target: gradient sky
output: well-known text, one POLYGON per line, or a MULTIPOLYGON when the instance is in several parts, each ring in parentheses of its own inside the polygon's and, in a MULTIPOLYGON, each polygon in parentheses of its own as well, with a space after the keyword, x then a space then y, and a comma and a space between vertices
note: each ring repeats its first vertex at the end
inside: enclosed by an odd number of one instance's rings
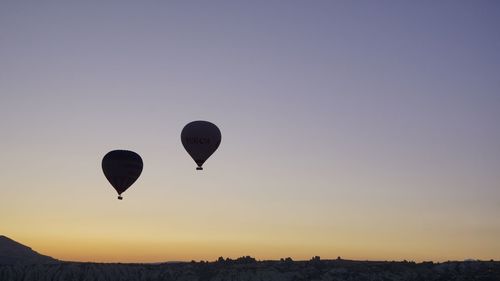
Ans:
POLYGON ((175 260, 214 260, 220 256, 236 258, 247 254, 260 259, 308 259, 315 254, 325 258, 401 260, 500 259, 500 1, 100 1, 13 1, 0 1, 0 232, 45 254, 64 260, 141 262, 175 260), (145 163, 143 174, 120 202, 101 171, 101 158, 113 148, 138 151, 145 163), (195 164, 182 147, 179 134, 186 123, 201 119, 218 124, 223 136, 219 150, 206 162, 204 172, 195 172, 195 164))

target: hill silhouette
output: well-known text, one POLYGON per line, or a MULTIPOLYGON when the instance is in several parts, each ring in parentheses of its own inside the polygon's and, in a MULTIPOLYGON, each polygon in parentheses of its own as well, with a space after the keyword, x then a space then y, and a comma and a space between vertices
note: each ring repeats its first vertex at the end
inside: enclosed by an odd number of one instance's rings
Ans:
POLYGON ((57 260, 51 257, 40 254, 32 249, 5 236, 0 235, 0 264, 36 264, 45 263, 56 262, 57 260))
POLYGON ((235 259, 221 257, 217 260, 212 262, 200 261, 149 264, 99 263, 58 261, 50 257, 39 254, 30 248, 4 236, 0 236, 0 281, 12 280, 35 281, 43 280, 60 281, 74 280, 79 281, 95 280, 120 281, 155 280, 170 281, 222 281, 226 280, 243 281, 255 281, 268 280, 293 281, 330 280, 341 281, 354 280, 365 281, 382 280, 386 281, 421 280, 435 281, 450 280, 468 280, 495 281, 500 280, 500 261, 479 261, 475 260, 463 261, 453 261, 441 263, 426 262, 418 263, 406 261, 357 261, 338 258, 334 260, 324 260, 317 256, 305 261, 295 261, 290 258, 283 258, 279 260, 259 261, 252 257, 246 256, 235 259))

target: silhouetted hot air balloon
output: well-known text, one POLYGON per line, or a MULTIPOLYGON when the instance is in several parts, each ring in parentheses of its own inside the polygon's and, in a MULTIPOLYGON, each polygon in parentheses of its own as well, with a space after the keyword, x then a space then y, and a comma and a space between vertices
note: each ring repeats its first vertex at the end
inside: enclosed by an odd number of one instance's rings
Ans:
POLYGON ((203 170, 202 165, 218 148, 221 142, 221 133, 217 126, 207 121, 194 121, 187 124, 183 129, 181 133, 181 139, 183 146, 196 163, 198 165, 197 170, 203 170))
POLYGON ((104 174, 110 183, 118 193, 118 199, 123 199, 121 194, 129 188, 139 177, 143 169, 143 162, 140 156, 134 152, 126 150, 114 150, 107 153, 102 160, 102 167, 104 174))

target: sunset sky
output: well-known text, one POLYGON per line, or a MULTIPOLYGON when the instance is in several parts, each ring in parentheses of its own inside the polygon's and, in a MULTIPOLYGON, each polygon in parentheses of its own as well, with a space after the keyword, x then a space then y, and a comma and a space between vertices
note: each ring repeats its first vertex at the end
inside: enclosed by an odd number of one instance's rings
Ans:
POLYGON ((0 3, 0 233, 53 257, 64 260, 107 262, 148 262, 188 260, 214 260, 220 256, 235 258, 248 254, 258 259, 308 259, 312 257, 382 260, 427 260, 500 259, 500 1, 274 1, 4 1, 0 3), (102 156, 113 149, 129 149, 141 154, 144 162, 143 174, 120 201, 101 170, 102 156), (217 124, 223 134, 221 145, 200 171, 181 145, 180 133, 184 125, 193 120, 207 120, 217 124))

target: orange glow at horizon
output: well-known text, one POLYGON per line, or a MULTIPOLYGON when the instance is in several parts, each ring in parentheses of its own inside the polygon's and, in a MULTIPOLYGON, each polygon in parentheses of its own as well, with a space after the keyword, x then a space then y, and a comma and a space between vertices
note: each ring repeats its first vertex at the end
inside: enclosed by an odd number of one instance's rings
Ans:
POLYGON ((69 1, 0 1, 0 233, 45 254, 61 260, 105 262, 145 262, 215 260, 220 256, 234 258, 249 255, 261 260, 287 258, 307 260, 314 256, 332 259, 443 261, 471 259, 500 260, 500 35, 500 1, 421 1, 218 1, 218 6, 207 1, 69 1), (138 152, 144 164, 141 176, 119 199, 102 172, 102 160, 105 154, 118 148, 138 152), (222 133, 222 143, 199 171, 180 141, 183 127, 196 119, 214 122, 222 133))

